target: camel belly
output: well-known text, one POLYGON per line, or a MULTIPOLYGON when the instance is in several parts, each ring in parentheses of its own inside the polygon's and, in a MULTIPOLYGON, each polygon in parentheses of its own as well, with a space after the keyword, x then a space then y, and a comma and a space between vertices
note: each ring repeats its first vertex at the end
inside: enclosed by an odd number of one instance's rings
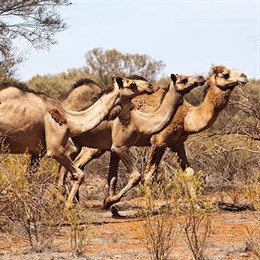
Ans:
POLYGON ((31 130, 26 132, 22 131, 20 132, 18 131, 12 134, 8 133, 3 133, 0 129, 0 136, 2 143, 4 147, 8 148, 9 152, 17 154, 27 152, 34 152, 38 150, 43 150, 45 147, 44 134, 42 131, 41 133, 33 130, 34 129, 29 129, 31 130))
POLYGON ((111 134, 111 130, 105 130, 95 129, 85 133, 73 138, 73 142, 81 146, 85 146, 91 148, 96 148, 110 150, 110 149, 112 145, 111 134))
POLYGON ((2 142, 8 149, 10 153, 23 153, 27 151, 32 152, 36 151, 39 147, 40 142, 45 147, 44 138, 44 131, 42 122, 38 119, 42 117, 41 110, 35 108, 31 109, 28 105, 26 106, 22 104, 18 105, 17 106, 15 102, 11 104, 5 104, 3 101, 0 105, 0 138, 2 142))
POLYGON ((149 146, 151 145, 150 141, 151 135, 140 135, 142 136, 138 136, 134 144, 133 145, 133 146, 142 147, 149 146))

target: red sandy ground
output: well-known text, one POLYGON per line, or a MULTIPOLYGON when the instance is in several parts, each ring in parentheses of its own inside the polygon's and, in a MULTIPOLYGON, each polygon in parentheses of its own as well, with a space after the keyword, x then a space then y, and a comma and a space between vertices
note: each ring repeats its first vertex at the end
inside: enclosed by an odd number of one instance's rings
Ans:
MULTIPOLYGON (((123 219, 113 219, 110 212, 100 210, 101 203, 92 201, 93 208, 91 209, 91 213, 94 219, 92 226, 93 236, 90 243, 86 248, 84 257, 79 257, 78 259, 102 260, 111 259, 136 259, 145 260, 150 258, 145 246, 142 222, 135 214, 140 204, 140 199, 133 199, 127 202, 121 202, 119 206, 121 214, 129 216, 129 218, 123 219)), ((247 228, 253 228, 256 222, 252 212, 246 211, 233 213, 220 211, 214 214, 213 221, 213 231, 208 240, 205 255, 210 259, 256 259, 247 248, 246 238, 247 228)), ((7 240, 4 235, 0 233, 0 260, 40 260, 73 259, 70 250, 70 242, 66 233, 70 229, 67 227, 62 227, 60 234, 52 243, 50 248, 41 253, 35 253, 25 250, 25 245, 22 241, 14 240, 7 240)), ((171 254, 169 259, 193 259, 191 253, 188 248, 184 234, 182 234, 179 238, 171 254)))

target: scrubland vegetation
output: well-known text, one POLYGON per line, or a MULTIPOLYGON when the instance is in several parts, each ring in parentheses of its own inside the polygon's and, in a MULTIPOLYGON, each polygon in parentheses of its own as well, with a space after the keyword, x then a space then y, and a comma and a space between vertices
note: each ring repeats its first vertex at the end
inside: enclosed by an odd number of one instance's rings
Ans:
MULTIPOLYGON (((245 209, 250 209, 255 222, 255 226, 245 230, 245 242, 253 257, 260 257, 259 217, 260 203, 259 130, 259 96, 260 82, 253 80, 248 84, 237 88, 232 95, 228 107, 223 111, 214 125, 209 130, 189 137, 186 143, 187 155, 192 167, 198 174, 190 176, 180 170, 175 156, 171 151, 167 151, 160 168, 160 181, 151 187, 140 185, 127 195, 127 199, 141 196, 146 203, 136 214, 143 224, 143 242, 151 259, 170 259, 176 243, 181 234, 185 237, 187 248, 192 254, 195 259, 206 259, 207 255, 206 251, 208 240, 212 232, 211 224, 220 208, 233 211, 245 209), (219 191, 218 203, 213 195, 219 191), (191 185, 194 190, 190 192, 191 185)), ((64 224, 70 227, 65 236, 70 243, 70 253, 75 256, 83 256, 93 234, 91 230, 92 217, 89 209, 80 205, 69 211, 63 211, 63 199, 54 184, 57 177, 58 167, 57 163, 45 157, 30 183, 27 177, 29 164, 28 155, 14 155, 8 154, 8 147, 2 146, 2 150, 0 166, 0 217, 2 237, 10 240, 19 238, 23 240, 33 252, 41 252, 51 247, 53 238, 60 233, 64 224)), ((58 75, 38 76, 33 77, 28 83, 31 87, 55 96, 61 96, 77 78, 93 76, 87 68, 79 68, 58 75)), ((105 184, 109 165, 108 153, 99 159, 90 163, 85 170, 88 174, 85 185, 94 177, 98 176, 105 184)), ((133 148, 132 149, 139 168, 143 172, 150 148, 133 148)), ((84 200, 93 199, 102 200, 106 194, 107 189, 92 192, 82 187, 81 196, 84 200)), ((198 88, 191 92, 185 99, 194 104, 199 104, 203 98, 203 88, 198 88)), ((126 184, 128 176, 124 168, 121 164, 118 188, 126 184)), ((160 80, 167 83, 167 77, 160 80)))

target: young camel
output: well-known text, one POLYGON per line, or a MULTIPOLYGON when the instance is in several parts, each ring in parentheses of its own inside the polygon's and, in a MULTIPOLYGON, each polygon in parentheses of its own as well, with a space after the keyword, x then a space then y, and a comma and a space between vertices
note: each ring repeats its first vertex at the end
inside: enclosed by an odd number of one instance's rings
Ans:
MULTIPOLYGON (((219 114, 227 105, 231 94, 234 88, 240 84, 246 84, 248 81, 246 75, 239 71, 229 69, 221 65, 212 67, 211 72, 205 84, 205 96, 203 102, 197 107, 192 105, 185 101, 183 103, 178 109, 170 124, 162 131, 158 134, 153 136, 150 141, 151 143, 151 152, 145 173, 145 182, 149 182, 157 170, 166 148, 169 147, 173 152, 177 153, 181 167, 184 171, 190 165, 187 158, 185 150, 184 143, 187 139, 189 135, 198 133, 207 129, 215 122, 219 114)), ((135 99, 136 105, 141 104, 139 110, 143 105, 142 97, 135 99)))
MULTIPOLYGON (((79 156, 76 158, 75 163, 82 169, 91 160, 98 157, 106 151, 111 150, 111 158, 117 158, 122 160, 130 175, 127 185, 116 195, 115 192, 116 180, 111 185, 111 181, 114 176, 111 176, 112 169, 109 174, 108 182, 113 188, 110 189, 110 196, 105 199, 104 203, 104 207, 108 209, 113 204, 119 201, 126 192, 139 183, 141 176, 134 163, 129 151, 129 147, 137 145, 145 145, 144 140, 149 140, 152 135, 157 133, 166 127, 175 113, 178 107, 183 101, 182 96, 195 87, 204 84, 205 80, 202 76, 188 76, 178 75, 176 76, 172 74, 171 77, 172 81, 170 86, 161 88, 156 93, 149 95, 150 97, 159 93, 163 93, 161 96, 158 109, 151 113, 144 113, 138 110, 133 110, 126 106, 123 107, 120 115, 113 120, 104 121, 97 127, 85 134, 73 138, 73 141, 76 145, 99 149, 87 149, 83 148, 79 156)), ((118 162, 111 164, 111 168, 117 168, 118 162)), ((59 181, 61 185, 65 177, 59 181)))
POLYGON ((75 180, 73 187, 66 203, 66 206, 70 206, 78 189, 82 182, 85 174, 78 168, 66 153, 67 149, 72 152, 76 149, 73 143, 69 142, 69 138, 79 135, 92 129, 100 123, 105 118, 116 103, 139 94, 152 91, 151 86, 148 82, 139 80, 132 80, 118 77, 114 78, 112 88, 107 90, 92 106, 80 112, 71 111, 63 108, 60 101, 45 94, 36 92, 24 85, 19 83, 7 82, 0 84, 0 132, 3 142, 8 148, 8 152, 15 154, 19 154, 27 152, 31 155, 31 161, 30 166, 37 165, 45 150, 47 156, 54 158, 70 172, 75 180))

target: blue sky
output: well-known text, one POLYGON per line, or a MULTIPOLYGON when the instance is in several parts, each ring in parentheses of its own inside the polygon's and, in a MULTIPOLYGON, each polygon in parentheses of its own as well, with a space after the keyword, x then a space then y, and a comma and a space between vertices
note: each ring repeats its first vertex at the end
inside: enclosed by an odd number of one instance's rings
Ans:
MULTIPOLYGON (((228 67, 241 70, 251 78, 260 78, 260 0, 246 0, 242 1, 216 0, 201 1, 197 0, 183 1, 170 0, 152 1, 123 1, 80 0, 82 1, 72 1, 72 5, 60 9, 59 12, 69 25, 68 29, 56 35, 57 44, 52 46, 47 50, 36 51, 32 49, 27 55, 27 59, 19 68, 19 75, 22 80, 27 80, 36 74, 55 74, 71 68, 78 68, 84 66, 85 62, 84 55, 90 50, 97 47, 101 47, 105 50, 114 48, 124 53, 135 53, 146 54, 157 60, 162 60, 167 65, 162 74, 169 75, 170 73, 189 74, 200 73, 207 74, 212 64, 222 64, 228 67)), ((24 42, 19 45, 23 48, 24 42)))

